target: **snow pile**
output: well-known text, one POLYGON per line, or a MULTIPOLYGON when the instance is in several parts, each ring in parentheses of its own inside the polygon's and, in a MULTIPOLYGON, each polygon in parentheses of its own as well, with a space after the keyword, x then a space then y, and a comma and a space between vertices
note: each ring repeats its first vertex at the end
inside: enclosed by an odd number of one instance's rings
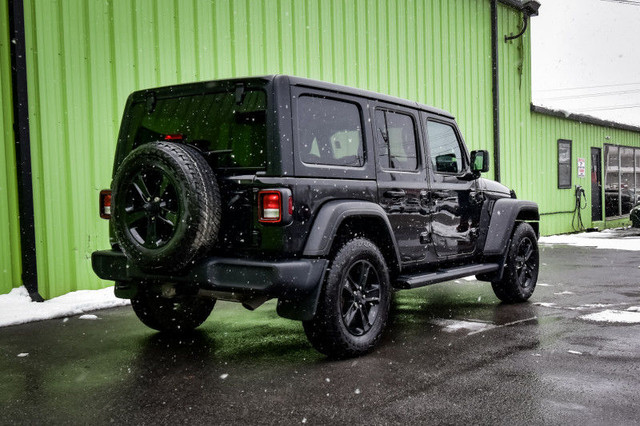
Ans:
POLYGON ((97 315, 91 314, 86 314, 79 316, 78 319, 87 320, 95 320, 99 319, 97 315))
POLYGON ((613 229, 615 230, 605 230, 601 232, 570 234, 556 235, 539 238, 539 243, 548 245, 557 244, 571 245, 585 247, 594 247, 600 249, 611 249, 635 251, 640 251, 640 236, 636 229, 632 232, 625 232, 628 230, 613 229))
POLYGON ((581 316, 580 318, 588 321, 612 323, 625 324, 640 324, 640 313, 634 308, 638 307, 632 307, 625 311, 615 310, 608 310, 581 316))
POLYGON ((436 319, 431 322, 437 325, 443 327, 443 331, 450 333, 454 333, 460 330, 464 330, 472 333, 473 334, 497 327, 495 325, 488 323, 467 321, 446 319, 436 319))
POLYGON ((533 305, 545 307, 555 307, 556 305, 555 303, 549 302, 534 302, 533 305))
POLYGON ((131 302, 127 300, 119 299, 114 296, 113 286, 98 290, 82 290, 73 292, 39 303, 31 301, 27 290, 23 287, 13 289, 9 294, 0 295, 0 326, 16 325, 29 322, 76 315, 95 310, 125 305, 131 302))

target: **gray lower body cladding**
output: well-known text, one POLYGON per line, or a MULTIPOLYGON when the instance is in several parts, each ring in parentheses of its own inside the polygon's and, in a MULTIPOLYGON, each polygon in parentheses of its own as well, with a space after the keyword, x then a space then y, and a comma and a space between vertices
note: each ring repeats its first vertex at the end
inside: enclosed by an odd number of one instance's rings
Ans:
POLYGON ((310 320, 314 314, 328 260, 324 259, 304 259, 264 261, 246 260, 234 258, 214 257, 206 258, 180 274, 156 274, 141 270, 129 262, 122 252, 113 250, 96 251, 92 255, 92 264, 94 272, 102 279, 116 281, 116 294, 121 297, 131 297, 140 285, 153 285, 159 283, 169 283, 179 286, 194 286, 203 291, 237 301, 278 298, 278 314, 286 318, 301 320, 310 320))

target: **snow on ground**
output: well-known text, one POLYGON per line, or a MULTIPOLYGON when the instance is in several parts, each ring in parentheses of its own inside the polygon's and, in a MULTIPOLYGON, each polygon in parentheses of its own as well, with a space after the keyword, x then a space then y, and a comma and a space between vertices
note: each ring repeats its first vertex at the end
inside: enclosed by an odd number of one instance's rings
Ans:
POLYGON ((594 247, 600 249, 612 249, 636 251, 640 251, 640 232, 636 229, 630 229, 620 228, 618 229, 609 229, 598 232, 571 234, 554 235, 540 238, 538 243, 548 245, 558 244, 571 245, 585 247, 594 247))
POLYGON ((625 324, 640 324, 640 312, 633 309, 637 307, 632 307, 625 311, 615 310, 607 310, 586 315, 580 316, 581 319, 589 321, 610 323, 625 324))
MULTIPOLYGON (((112 287, 96 290, 82 290, 73 292, 39 303, 31 301, 27 290, 23 287, 13 289, 9 294, 0 295, 0 327, 5 326, 21 324, 29 322, 77 315, 94 310, 126 305, 130 301, 116 298, 112 287)), ((84 315, 85 319, 97 319, 96 315, 84 315)))
POLYGON ((491 329, 497 327, 494 325, 489 323, 458 320, 444 319, 436 319, 431 322, 437 325, 443 327, 443 331, 450 333, 454 333, 460 330, 464 330, 470 332, 478 332, 491 329))

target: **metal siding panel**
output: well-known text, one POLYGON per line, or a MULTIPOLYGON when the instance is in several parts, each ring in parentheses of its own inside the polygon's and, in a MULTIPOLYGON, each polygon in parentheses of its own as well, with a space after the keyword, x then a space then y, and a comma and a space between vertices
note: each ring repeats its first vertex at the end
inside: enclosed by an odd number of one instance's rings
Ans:
POLYGON ((0 149, 0 162, 3 166, 0 173, 0 294, 7 293, 13 288, 21 285, 21 266, 20 233, 18 215, 18 195, 15 144, 13 130, 13 109, 11 71, 9 22, 8 17, 8 0, 0 0, 0 96, 1 104, 0 127, 0 138, 2 138, 2 149, 0 149))
MULTIPOLYGON (((628 131, 600 127, 536 113, 532 113, 532 134, 536 135, 536 149, 528 152, 534 160, 536 164, 540 165, 538 174, 541 178, 539 184, 535 186, 533 198, 540 204, 540 212, 544 213, 573 210, 574 204, 574 189, 557 189, 557 139, 568 139, 572 141, 572 185, 582 185, 587 194, 587 208, 582 211, 583 222, 587 227, 592 226, 591 218, 591 192, 590 179, 588 175, 581 179, 577 177, 577 158, 581 157, 587 159, 587 168, 590 169, 590 148, 595 147, 603 149, 605 143, 636 147, 640 147, 640 134, 628 131)), ((573 231, 571 224, 572 214, 568 213, 544 215, 541 224, 541 232, 546 235, 573 231)), ((617 221, 606 222, 605 226, 617 226, 625 222, 617 221)), ((537 168, 531 166, 532 172, 537 168)))
MULTIPOLYGON (((51 297, 76 288, 97 288, 109 284, 94 277, 89 266, 90 252, 107 244, 107 223, 98 219, 95 205, 99 189, 109 186, 111 165, 119 122, 127 95, 136 89, 198 80, 271 73, 287 73, 326 80, 404 97, 450 110, 457 118, 470 149, 492 149, 492 127, 490 19, 489 0, 378 0, 374 2, 363 0, 267 0, 259 1, 143 0, 94 2, 70 1, 41 2, 25 0, 32 150, 34 173, 34 197, 39 276, 43 295, 51 297)), ((530 33, 512 43, 500 45, 502 162, 505 182, 516 190, 520 197, 539 201, 543 212, 572 205, 565 193, 555 189, 555 140, 561 136, 574 140, 574 155, 587 155, 589 146, 602 146, 602 131, 585 126, 566 124, 562 120, 530 113, 530 33)), ((519 15, 507 7, 500 6, 500 35, 518 31, 521 21, 519 15)), ((544 217, 542 230, 567 230, 567 218, 544 217)), ((613 131, 619 139, 639 146, 638 136, 613 131)))
MULTIPOLYGON (((590 147, 603 147, 606 135, 611 135, 611 143, 640 147, 640 133, 605 128, 530 112, 531 86, 530 31, 515 41, 504 43, 501 38, 506 34, 518 32, 521 25, 521 15, 508 7, 499 7, 499 18, 500 85, 502 181, 508 186, 516 190, 519 198, 531 199, 539 203, 541 213, 574 210, 574 189, 557 189, 557 139, 572 139, 572 185, 581 184, 587 192, 588 207, 582 212, 585 226, 591 226, 590 213, 591 190, 588 177, 577 179, 577 158, 582 157, 590 161, 590 147)), ((543 235, 573 231, 571 224, 572 214, 544 215, 541 221, 541 231, 543 235)), ((610 225, 621 223, 617 220, 610 225)))
POLYGON ((95 203, 99 189, 109 186, 110 170, 119 121, 127 94, 136 89, 195 80, 268 73, 290 73, 365 88, 447 108, 457 115, 468 142, 474 148, 490 148, 491 110, 478 112, 478 105, 491 108, 488 2, 467 0, 457 2, 393 0, 376 2, 335 0, 218 1, 136 0, 129 2, 40 2, 25 0, 32 126, 38 265, 42 294, 48 298, 76 288, 97 288, 109 284, 94 278, 89 265, 89 253, 107 242, 107 223, 96 218, 95 203), (463 36, 473 16, 474 39, 463 36))

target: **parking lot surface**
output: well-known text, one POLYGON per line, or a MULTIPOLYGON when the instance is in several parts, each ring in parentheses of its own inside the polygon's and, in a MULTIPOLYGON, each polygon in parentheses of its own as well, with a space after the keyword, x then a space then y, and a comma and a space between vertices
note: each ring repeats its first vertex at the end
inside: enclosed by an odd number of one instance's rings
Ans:
POLYGON ((381 345, 370 355, 356 359, 330 362, 308 345, 300 323, 278 318, 272 301, 252 313, 235 304, 219 302, 209 320, 193 334, 182 338, 166 337, 142 326, 129 307, 96 311, 97 319, 58 319, 0 328, 0 424, 93 424, 116 423, 157 424, 329 424, 638 424, 640 417, 640 324, 632 324, 636 307, 640 306, 640 252, 542 245, 539 285, 528 304, 501 305, 487 283, 464 279, 395 294, 392 323, 381 345), (598 314, 615 322, 595 322, 598 314))

